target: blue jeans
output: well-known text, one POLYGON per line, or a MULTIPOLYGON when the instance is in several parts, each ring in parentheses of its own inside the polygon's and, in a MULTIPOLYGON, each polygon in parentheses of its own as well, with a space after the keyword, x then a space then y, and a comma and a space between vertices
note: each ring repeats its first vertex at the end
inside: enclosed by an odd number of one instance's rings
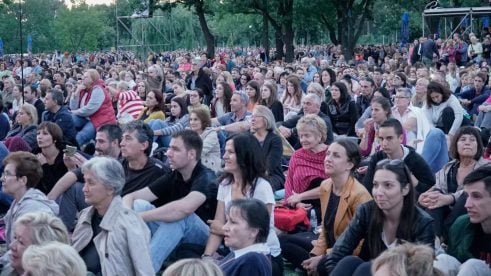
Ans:
POLYGON ((85 198, 82 190, 84 183, 76 182, 61 195, 56 200, 59 206, 59 216, 67 228, 69 232, 73 232, 76 224, 78 212, 89 206, 85 201, 85 198))
POLYGON ((89 142, 90 140, 95 138, 96 134, 96 130, 91 121, 84 117, 81 117, 77 115, 72 115, 75 127, 77 131, 76 138, 76 140, 79 146, 81 146, 89 142))
POLYGON ((433 173, 437 172, 449 161, 447 141, 444 133, 441 129, 433 128, 428 133, 426 137, 422 152, 422 156, 427 163, 430 167, 433 173))
MULTIPOLYGON (((165 128, 169 126, 167 122, 163 120, 157 119, 153 120, 151 120, 148 124, 151 128, 154 131, 159 130, 165 128)), ((170 143, 171 137, 170 135, 162 135, 158 136, 154 135, 154 142, 158 142, 156 143, 161 147, 168 147, 170 143)))
MULTIPOLYGON (((159 271, 163 263, 177 246, 181 243, 195 244, 205 246, 209 236, 209 227, 194 213, 180 220, 173 222, 165 222, 157 221, 147 222, 147 224, 150 229, 152 237, 150 244, 150 251, 154 270, 159 271)), ((138 213, 154 209, 156 207, 144 200, 134 200, 133 209, 138 213)))

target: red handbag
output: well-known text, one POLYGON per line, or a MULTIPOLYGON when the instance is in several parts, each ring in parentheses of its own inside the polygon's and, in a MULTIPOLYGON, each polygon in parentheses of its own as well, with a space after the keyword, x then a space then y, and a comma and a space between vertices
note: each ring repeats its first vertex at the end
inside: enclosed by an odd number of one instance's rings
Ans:
POLYGON ((302 224, 308 229, 310 226, 310 222, 306 210, 302 208, 292 209, 285 207, 280 206, 276 206, 274 210, 274 223, 275 227, 283 231, 290 232, 294 230, 298 224, 302 224))

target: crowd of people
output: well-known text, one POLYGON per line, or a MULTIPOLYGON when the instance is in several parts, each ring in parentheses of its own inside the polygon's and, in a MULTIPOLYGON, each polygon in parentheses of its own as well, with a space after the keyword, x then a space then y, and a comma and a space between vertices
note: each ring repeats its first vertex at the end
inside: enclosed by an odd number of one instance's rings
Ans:
POLYGON ((141 61, 130 53, 83 53, 58 55, 6 56, 0 61, 0 148, 1 172, 0 213, 4 214, 1 238, 9 247, 0 260, 3 275, 156 275, 283 275, 286 268, 310 275, 491 275, 491 94, 490 67, 491 38, 484 33, 480 43, 476 34, 454 36, 448 40, 420 38, 406 48, 394 45, 357 47, 354 60, 346 60, 340 46, 324 45, 297 48, 294 62, 268 61, 263 51, 255 48, 220 48, 213 58, 197 50, 153 53, 141 61), (311 228, 299 225, 292 231, 284 231, 275 219, 276 209, 286 207, 310 220, 311 228))

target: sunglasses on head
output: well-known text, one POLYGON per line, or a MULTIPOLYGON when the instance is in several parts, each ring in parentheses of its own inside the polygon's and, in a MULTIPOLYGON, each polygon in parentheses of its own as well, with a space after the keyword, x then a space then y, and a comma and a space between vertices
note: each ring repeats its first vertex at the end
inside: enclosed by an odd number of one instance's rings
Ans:
POLYGON ((396 168, 400 168, 404 170, 405 176, 409 184, 411 182, 411 178, 409 170, 405 164, 403 160, 399 159, 384 159, 378 162, 377 161, 376 167, 379 168, 383 167, 388 165, 396 168))

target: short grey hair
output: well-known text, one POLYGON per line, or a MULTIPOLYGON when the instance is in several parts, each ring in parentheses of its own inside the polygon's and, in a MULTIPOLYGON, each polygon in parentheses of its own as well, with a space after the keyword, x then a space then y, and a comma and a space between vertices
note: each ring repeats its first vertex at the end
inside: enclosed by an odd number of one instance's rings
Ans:
POLYGON ((57 105, 62 106, 64 102, 64 96, 62 91, 58 89, 52 89, 46 93, 48 93, 52 94, 51 95, 52 99, 57 105))
POLYGON ((249 101, 249 99, 248 95, 244 92, 241 92, 237 91, 233 93, 239 95, 240 99, 240 100, 243 104, 247 105, 249 101))
POLYGON ((325 101, 325 91, 323 87, 318 83, 316 83, 312 82, 308 87, 307 90, 312 89, 315 93, 315 94, 319 96, 321 101, 325 101))
POLYGON ((402 88, 398 88, 396 91, 396 93, 404 93, 404 97, 411 98, 412 94, 411 90, 409 88, 403 87, 402 88))
POLYGON ((276 124, 274 116, 271 110, 267 107, 263 105, 256 105, 254 109, 254 113, 257 115, 264 117, 265 121, 266 129, 269 130, 273 130, 276 128, 276 124))
POLYGON ((94 157, 84 163, 82 167, 82 171, 85 175, 89 170, 94 177, 108 189, 114 191, 112 196, 120 195, 122 191, 123 187, 125 183, 125 177, 124 170, 120 162, 113 158, 105 157, 94 157))
POLYGON ((308 99, 313 101, 313 103, 317 104, 320 108, 321 103, 321 99, 318 95, 310 93, 308 94, 306 94, 303 98, 302 103, 303 101, 308 99))

